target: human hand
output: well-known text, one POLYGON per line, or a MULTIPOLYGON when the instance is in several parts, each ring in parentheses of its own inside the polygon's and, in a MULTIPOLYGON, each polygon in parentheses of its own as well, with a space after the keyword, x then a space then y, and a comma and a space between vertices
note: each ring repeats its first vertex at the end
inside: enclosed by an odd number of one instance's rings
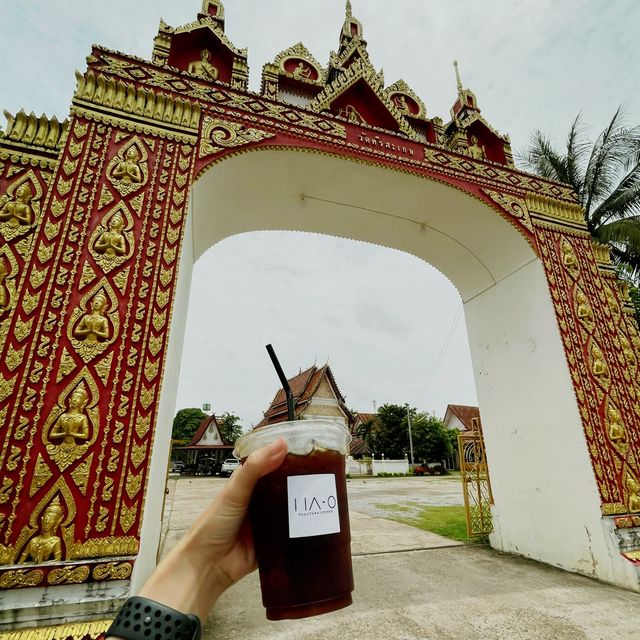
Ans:
POLYGON ((287 443, 283 438, 251 454, 242 466, 233 473, 229 482, 184 537, 160 563, 138 595, 159 602, 184 613, 195 613, 204 622, 218 597, 229 587, 256 568, 256 562, 250 524, 247 517, 249 502, 256 483, 263 476, 277 469, 282 463, 287 453, 287 443))

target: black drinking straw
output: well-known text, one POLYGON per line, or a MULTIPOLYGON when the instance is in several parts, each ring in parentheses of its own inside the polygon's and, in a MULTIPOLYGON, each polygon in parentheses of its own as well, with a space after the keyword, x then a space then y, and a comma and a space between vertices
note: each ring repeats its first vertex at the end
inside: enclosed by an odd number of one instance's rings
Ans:
POLYGON ((288 421, 295 421, 294 411, 293 398, 290 386, 285 376, 272 345, 270 344, 266 346, 267 353, 268 352, 278 376, 281 382, 286 395, 288 415, 288 421))

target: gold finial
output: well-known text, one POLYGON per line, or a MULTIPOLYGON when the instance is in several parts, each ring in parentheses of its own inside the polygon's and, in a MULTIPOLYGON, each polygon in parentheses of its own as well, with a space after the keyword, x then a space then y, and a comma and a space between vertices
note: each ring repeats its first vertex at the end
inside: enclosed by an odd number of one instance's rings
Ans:
POLYGON ((457 59, 456 61, 455 59, 453 63, 455 69, 457 84, 458 93, 460 94, 463 92, 463 88, 460 76, 457 59))
POLYGON ((351 19, 353 18, 351 1, 350 0, 346 0, 346 15, 347 19, 351 19))

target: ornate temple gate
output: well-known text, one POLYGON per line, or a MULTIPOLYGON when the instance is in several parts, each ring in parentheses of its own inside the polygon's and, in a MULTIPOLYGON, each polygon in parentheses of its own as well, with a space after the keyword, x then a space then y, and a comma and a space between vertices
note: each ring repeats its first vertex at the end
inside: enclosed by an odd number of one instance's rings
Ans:
POLYGON ((493 500, 480 418, 472 418, 472 430, 458 434, 458 451, 468 535, 474 537, 488 536, 493 530, 491 514, 491 506, 493 500))
POLYGON ((402 80, 388 87, 369 61, 361 26, 348 4, 339 50, 323 68, 301 44, 285 51, 264 68, 261 94, 248 92, 246 50, 237 49, 224 34, 224 9, 218 0, 205 0, 197 21, 175 30, 161 22, 151 62, 95 47, 79 80, 68 124, 18 113, 0 140, 0 528, 0 619, 4 626, 108 612, 151 571, 155 560, 176 380, 191 266, 199 254, 218 239, 247 230, 282 228, 331 233, 402 249, 430 261, 450 277, 463 297, 481 409, 490 428, 485 434, 495 496, 493 546, 638 590, 636 530, 640 525, 640 412, 637 362, 640 340, 630 304, 617 282, 606 248, 594 246, 570 188, 519 172, 513 165, 508 138, 497 134, 481 116, 475 96, 460 85, 449 123, 427 117, 423 103, 402 80), (307 177, 345 172, 346 180, 315 180, 316 195, 303 190, 307 177), (436 209, 446 213, 447 224, 461 223, 449 236, 436 230, 436 209), (291 187, 288 202, 278 201, 283 185, 291 187), (394 202, 382 202, 394 188, 401 194, 394 202), (534 397, 537 411, 521 410, 534 397), (410 205, 425 211, 397 213, 410 205), (350 205, 337 209, 338 196, 350 205))

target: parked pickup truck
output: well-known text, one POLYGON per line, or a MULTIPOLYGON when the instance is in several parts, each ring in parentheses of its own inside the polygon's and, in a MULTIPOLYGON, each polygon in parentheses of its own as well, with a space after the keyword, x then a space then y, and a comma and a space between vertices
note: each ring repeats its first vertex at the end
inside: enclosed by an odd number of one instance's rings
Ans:
POLYGON ((235 458, 229 458, 224 460, 221 467, 220 474, 221 477, 227 477, 240 466, 240 462, 235 458))

